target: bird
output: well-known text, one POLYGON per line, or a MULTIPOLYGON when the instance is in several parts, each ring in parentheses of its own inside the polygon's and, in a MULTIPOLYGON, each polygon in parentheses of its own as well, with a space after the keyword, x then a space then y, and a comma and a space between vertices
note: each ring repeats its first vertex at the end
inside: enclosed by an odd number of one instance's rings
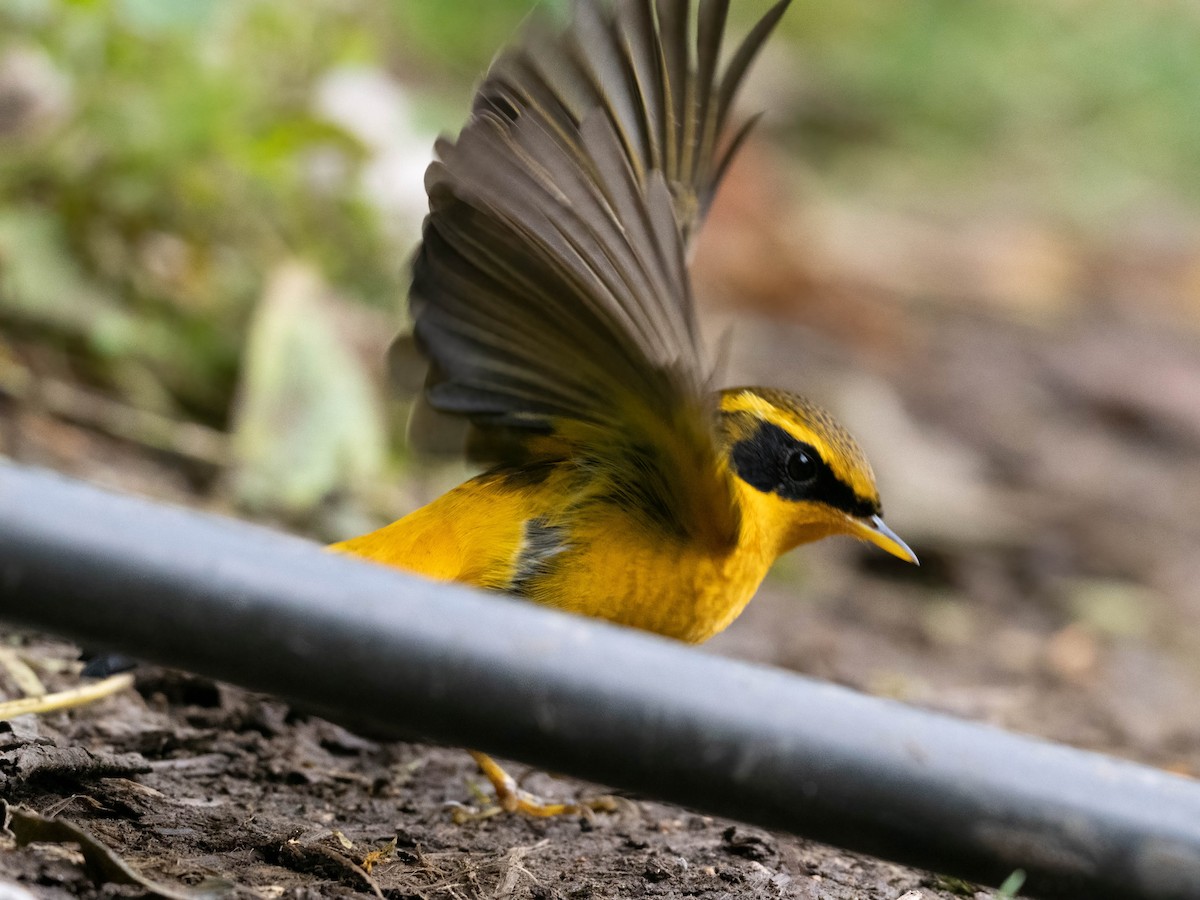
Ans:
MULTIPOLYGON (((481 474, 381 529, 335 544, 332 549, 439 580, 459 582, 692 643, 703 642, 728 626, 742 611, 779 555, 830 535, 851 535, 915 564, 913 551, 884 523, 877 483, 864 451, 831 414, 798 394, 772 387, 715 388, 716 373, 699 332, 688 265, 695 238, 727 169, 756 119, 732 126, 733 102, 745 75, 790 2, 773 4, 730 53, 723 52, 730 0, 575 0, 565 26, 532 17, 517 40, 496 57, 476 90, 469 119, 456 139, 440 138, 424 179, 430 206, 413 260, 409 298, 413 342, 429 365, 413 421, 447 416, 464 424, 466 455, 487 467, 481 474)), ((490 757, 474 754, 504 809, 547 816, 575 809, 526 794, 490 757)))

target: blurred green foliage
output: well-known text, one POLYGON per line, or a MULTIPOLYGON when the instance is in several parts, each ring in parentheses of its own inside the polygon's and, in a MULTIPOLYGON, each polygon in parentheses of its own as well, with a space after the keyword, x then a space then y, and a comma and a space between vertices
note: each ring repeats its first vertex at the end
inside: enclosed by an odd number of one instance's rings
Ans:
POLYGON ((843 0, 837 3, 794 2, 781 28, 797 47, 797 71, 811 93, 807 114, 794 120, 800 152, 818 157, 838 179, 870 183, 872 191, 891 183, 902 193, 931 192, 945 196, 1016 192, 1023 207, 1090 220, 1119 215, 1130 207, 1181 201, 1195 208, 1200 202, 1200 6, 1190 0, 1130 3, 1125 0, 1017 0, 1009 2, 942 0, 890 3, 883 0, 843 0))
POLYGON ((364 55, 370 31, 346 16, 341 29, 331 6, 176 0, 91 0, 72 3, 27 3, 0 5, 0 29, 9 52, 44 53, 52 65, 45 75, 63 79, 66 95, 60 120, 7 137, 0 158, 4 309, 17 310, 23 323, 53 328, 81 354, 91 376, 154 406, 174 401, 190 414, 221 424, 227 413, 241 351, 243 326, 273 262, 294 255, 313 260, 345 291, 368 302, 394 304, 402 261, 384 236, 377 215, 354 188, 365 150, 349 135, 312 114, 313 79, 338 60, 364 55), (338 183, 316 189, 306 171, 316 153, 334 154, 343 164, 338 183))
MULTIPOLYGON (((441 72, 454 76, 464 88, 472 83, 509 37, 516 33, 522 20, 536 5, 528 0, 492 0, 486 3, 437 0, 394 0, 389 6, 397 32, 405 38, 396 48, 409 55, 409 60, 426 71, 441 72)), ((542 0, 540 7, 553 9, 567 7, 567 0, 542 0)))

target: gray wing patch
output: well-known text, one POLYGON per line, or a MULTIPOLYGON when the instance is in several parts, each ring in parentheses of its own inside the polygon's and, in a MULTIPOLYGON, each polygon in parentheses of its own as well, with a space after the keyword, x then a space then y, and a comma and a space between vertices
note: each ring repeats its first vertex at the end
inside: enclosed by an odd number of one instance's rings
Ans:
POLYGON ((533 518, 525 523, 522 544, 512 579, 507 588, 507 592, 528 598, 535 581, 550 572, 555 557, 569 548, 566 539, 566 527, 549 525, 545 518, 533 518))

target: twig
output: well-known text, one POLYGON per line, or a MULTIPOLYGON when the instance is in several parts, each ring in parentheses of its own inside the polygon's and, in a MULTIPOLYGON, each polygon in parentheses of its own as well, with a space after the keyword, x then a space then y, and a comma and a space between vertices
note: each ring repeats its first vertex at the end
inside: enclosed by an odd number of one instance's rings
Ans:
POLYGON ((179 888, 154 881, 142 875, 114 851, 89 832, 65 820, 48 817, 22 807, 3 804, 2 817, 4 825, 15 835, 18 847, 34 842, 53 843, 66 843, 78 845, 89 873, 98 882, 140 887, 148 895, 166 900, 195 900, 213 895, 210 891, 198 891, 179 888))
POLYGON ((0 665, 9 673, 19 690, 27 696, 37 696, 46 694, 46 689, 38 676, 30 666, 23 660, 15 650, 0 646, 0 665))
POLYGON ((544 841, 532 846, 521 846, 513 847, 505 858, 502 870, 493 895, 494 900, 510 900, 515 896, 521 876, 527 876, 535 885, 539 883, 534 875, 524 866, 523 861, 530 852, 538 850, 547 845, 548 841, 544 841))
POLYGON ((81 706, 92 703, 132 687, 135 679, 131 673, 121 673, 98 682, 58 692, 0 702, 0 719, 7 719, 22 715, 47 713, 81 706))

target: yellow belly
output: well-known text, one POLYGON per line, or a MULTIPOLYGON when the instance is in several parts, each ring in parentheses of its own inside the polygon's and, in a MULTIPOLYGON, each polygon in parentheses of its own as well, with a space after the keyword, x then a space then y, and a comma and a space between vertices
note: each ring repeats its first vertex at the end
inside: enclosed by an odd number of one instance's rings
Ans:
POLYGON ((584 517, 563 509, 569 487, 558 473, 537 484, 511 484, 500 476, 480 476, 388 526, 331 548, 440 580, 457 581, 492 590, 514 590, 539 603, 692 642, 704 641, 726 628, 750 600, 774 558, 751 540, 723 553, 709 553, 661 533, 608 504, 591 508, 584 517), (529 522, 537 522, 561 535, 561 544, 538 577, 521 581, 521 560, 528 555, 529 522))

